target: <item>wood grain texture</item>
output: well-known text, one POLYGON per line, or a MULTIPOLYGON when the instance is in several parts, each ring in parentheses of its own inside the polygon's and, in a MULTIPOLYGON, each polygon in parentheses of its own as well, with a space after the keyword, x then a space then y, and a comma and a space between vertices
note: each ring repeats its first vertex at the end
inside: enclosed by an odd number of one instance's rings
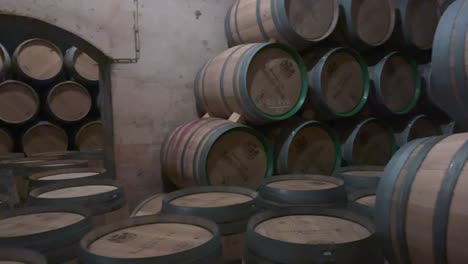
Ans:
POLYGON ((89 93, 86 88, 77 83, 68 81, 69 82, 64 82, 57 85, 51 89, 47 97, 47 102, 48 108, 54 116, 60 120, 70 122, 75 122, 80 120, 87 116, 91 109, 92 103, 92 99, 89 93))
POLYGON ((23 123, 31 119, 38 113, 39 109, 39 98, 35 91, 28 85, 24 83, 16 81, 6 81, 0 84, 0 120, 9 123, 14 124, 18 124, 23 123))
POLYGON ((288 190, 297 191, 298 191, 321 190, 335 188, 339 187, 338 186, 337 184, 330 182, 323 181, 317 180, 307 180, 303 179, 305 180, 290 180, 276 181, 268 184, 267 186, 272 188, 288 190))
POLYGON ((72 198, 82 197, 100 194, 112 191, 118 188, 114 186, 98 185, 86 185, 88 186, 83 186, 71 187, 60 189, 50 191, 42 193, 35 197, 49 199, 72 198))
POLYGON ((53 44, 45 40, 39 39, 32 39, 34 40, 29 40, 20 45, 15 52, 16 58, 16 64, 21 70, 25 74, 29 77, 36 80, 48 80, 54 78, 61 72, 63 65, 63 56, 60 50, 53 44))
POLYGON ((90 122, 82 126, 78 131, 75 136, 75 144, 80 150, 95 149, 99 149, 104 147, 104 129, 103 125, 101 121, 93 121, 95 122, 90 122))
POLYGON ((68 137, 65 131, 61 128, 51 123, 47 122, 40 122, 35 125, 29 128, 24 134, 21 140, 23 151, 28 155, 46 152, 62 151, 66 151, 68 147, 68 137))
POLYGON ((98 63, 87 54, 86 53, 81 51, 77 51, 77 52, 74 63, 74 67, 77 73, 82 77, 90 81, 98 81, 99 79, 99 67, 98 63))
POLYGON ((161 211, 162 207, 162 202, 165 196, 164 194, 157 194, 148 198, 143 201, 138 205, 137 206, 132 213, 132 216, 142 216, 153 215, 157 214, 161 211))
POLYGON ((212 192, 210 193, 205 193, 193 194, 172 200, 170 203, 179 206, 194 207, 203 208, 218 207, 222 207, 244 203, 252 200, 252 198, 246 195, 239 194, 235 193, 221 192, 212 192))

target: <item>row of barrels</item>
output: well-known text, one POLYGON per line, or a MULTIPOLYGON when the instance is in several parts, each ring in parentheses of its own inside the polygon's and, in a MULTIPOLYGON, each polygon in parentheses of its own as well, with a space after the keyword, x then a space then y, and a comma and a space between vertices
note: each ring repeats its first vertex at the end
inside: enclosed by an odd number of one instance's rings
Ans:
POLYGON ((10 79, 13 75, 17 79, 25 82, 31 85, 40 87, 49 86, 66 78, 71 79, 86 86, 97 86, 99 81, 99 64, 87 54, 74 47, 67 49, 64 56, 60 49, 55 44, 43 39, 29 39, 20 44, 14 51, 11 56, 4 47, 0 45, 0 79, 10 79))
POLYGON ((440 17, 447 5, 441 1, 433 0, 420 1, 412 0, 401 0, 393 1, 389 0, 367 1, 350 0, 292 1, 280 0, 276 1, 262 0, 237 0, 228 11, 225 21, 225 31, 229 46, 270 41, 272 39, 300 50, 317 43, 326 40, 332 41, 361 50, 376 48, 387 43, 392 44, 393 49, 410 48, 427 51, 432 48, 435 31, 440 17))
POLYGON ((341 123, 332 128, 318 121, 305 121, 297 117, 261 128, 263 133, 244 125, 218 118, 206 118, 198 119, 176 128, 164 142, 161 151, 162 174, 178 187, 182 188, 194 185, 219 185, 242 186, 253 188, 258 187, 263 178, 276 174, 302 173, 331 175, 343 163, 347 165, 372 165, 385 166, 393 155, 397 148, 415 139, 442 134, 441 129, 427 116, 419 115, 402 125, 391 126, 380 120, 371 118, 358 123, 347 124, 341 123))
MULTIPOLYGON (((44 121, 40 121, 25 129, 21 136, 17 137, 17 143, 19 148, 28 156, 34 154, 48 152, 53 152, 66 151, 69 147, 69 141, 71 138, 72 146, 79 150, 96 149, 103 148, 104 144, 103 142, 104 136, 103 126, 101 121, 93 121, 85 123, 75 128, 69 135, 65 129, 53 123, 44 121)), ((16 147, 14 138, 11 133, 6 129, 0 128, 0 155, 9 153, 14 151, 16 147)))
MULTIPOLYGON (((336 48, 314 47, 307 49, 300 55, 292 49, 284 45, 276 43, 256 43, 236 46, 225 51, 208 61, 198 73, 194 86, 196 103, 199 111, 214 117, 227 118, 233 113, 239 113, 250 124, 259 125, 287 119, 299 112, 306 119, 324 121, 356 116, 368 103, 373 115, 385 118, 407 115, 420 104, 421 95, 430 94, 431 84, 431 65, 422 65, 421 71, 414 60, 399 52, 393 52, 385 56, 376 64, 369 67, 362 57, 352 49, 340 47, 336 48), (421 85, 423 79, 425 85, 421 85)), ((425 103, 436 108, 436 98, 429 96, 423 96, 425 103)))

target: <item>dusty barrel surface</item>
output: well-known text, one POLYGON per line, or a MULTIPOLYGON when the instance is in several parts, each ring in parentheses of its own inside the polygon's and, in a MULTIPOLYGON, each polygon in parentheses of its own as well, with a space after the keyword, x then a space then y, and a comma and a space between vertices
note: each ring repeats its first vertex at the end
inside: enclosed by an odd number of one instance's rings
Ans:
POLYGON ((4 47, 4 46, 0 44, 0 81, 4 79, 8 76, 10 70, 11 64, 11 60, 10 56, 8 52, 4 47))
POLYGON ((74 207, 70 206, 66 207, 33 207, 18 209, 0 214, 0 247, 15 247, 26 248, 37 251, 45 255, 47 259, 48 263, 61 263, 72 260, 77 258, 79 242, 83 235, 91 229, 88 214, 79 209, 69 209, 74 207))
POLYGON ((349 166, 340 168, 334 172, 334 176, 339 178, 343 180, 347 189, 376 189, 382 177, 385 167, 379 166, 349 166))
POLYGON ((465 190, 468 183, 468 167, 466 163, 468 156, 468 133, 449 136, 441 136, 416 140, 402 147, 388 165, 386 169, 377 193, 376 218, 378 233, 383 244, 387 259, 392 263, 443 263, 458 264, 465 263, 468 258, 468 253, 463 245, 467 243, 468 222, 466 204, 468 197, 465 190))
POLYGON ((298 173, 313 174, 315 173, 328 175, 341 164, 341 144, 338 138, 334 132, 324 124, 316 121, 304 121, 301 119, 290 119, 270 126, 265 129, 268 140, 274 151, 276 162, 276 173, 281 174, 289 174, 298 173))
POLYGON ((275 176, 265 181, 263 185, 258 188, 258 204, 265 209, 275 209, 287 207, 313 206, 330 207, 335 207, 344 206, 347 202, 346 192, 344 184, 342 180, 330 176, 314 175, 282 175, 275 176))
POLYGON ((247 232, 247 248, 244 260, 246 264, 264 263, 268 264, 289 263, 349 263, 353 264, 362 263, 383 263, 383 257, 376 245, 374 226, 370 220, 345 210, 309 208, 290 208, 274 212, 272 211, 257 214, 249 220, 247 232))
POLYGON ((85 124, 79 128, 75 135, 74 139, 74 143, 79 150, 95 149, 104 147, 104 129, 103 125, 101 121, 94 121, 85 124))
POLYGON ((122 188, 116 185, 114 181, 110 180, 92 180, 84 179, 78 183, 74 181, 72 182, 59 183, 36 188, 30 191, 29 196, 29 200, 30 204, 35 205, 58 206, 77 205, 85 207, 90 210, 92 215, 91 220, 95 226, 106 225, 127 218, 129 214, 124 192, 122 188))
POLYGON ((455 1, 445 12, 437 28, 436 34, 434 38, 434 43, 432 57, 432 68, 434 73, 432 77, 433 82, 430 91, 430 95, 441 109, 449 114, 453 119, 462 124, 468 123, 468 107, 466 103, 468 99, 468 71, 467 58, 468 40, 465 38, 468 31, 468 1, 455 1))
POLYGON ((98 85, 99 81, 99 64, 92 58, 89 55, 75 47, 70 47, 66 52, 64 59, 64 64, 69 75, 76 81, 83 84, 88 85, 98 85))
POLYGON ((21 139, 21 143, 23 150, 28 156, 32 154, 37 153, 57 151, 66 151, 68 147, 68 137, 66 132, 60 127, 49 122, 39 122, 26 130, 21 139))
POLYGON ((366 189, 351 191, 348 196, 349 202, 349 209, 359 214, 370 218, 374 218, 375 214, 376 193, 376 189, 375 188, 371 189, 366 189))
POLYGON ((87 168, 89 164, 85 161, 72 161, 64 160, 66 161, 46 162, 32 165, 36 169, 32 170, 29 168, 31 165, 27 166, 25 170, 29 172, 28 175, 29 184, 32 189, 44 186, 60 183, 79 182, 85 179, 89 180, 104 179, 108 177, 105 169, 99 168, 87 168), (37 171, 36 167, 45 167, 49 169, 37 171), (31 171, 34 171, 32 174, 31 171), (53 167, 46 167, 51 166, 53 167))
POLYGON ((225 23, 225 31, 229 46, 251 43, 267 42, 273 39, 284 44, 287 44, 298 49, 304 48, 311 44, 324 39, 330 35, 335 28, 338 21, 339 11, 339 7, 336 0, 320 0, 316 1, 298 0, 294 1, 280 0, 237 0, 229 10, 226 16, 225 23))
POLYGON ((90 94, 86 88, 75 82, 68 81, 60 83, 55 86, 48 92, 46 100, 47 109, 51 116, 60 122, 76 122, 81 120, 87 116, 91 109, 92 105, 92 99, 90 94))
POLYGON ((340 131, 340 136, 342 140, 343 156, 343 160, 350 166, 374 165, 375 166, 385 166, 391 158, 397 147, 392 128, 383 122, 374 118, 370 118, 360 123, 351 130, 345 131, 340 131))
POLYGON ((0 128, 0 155, 6 155, 12 151, 13 151, 14 146, 14 142, 13 139, 9 133, 4 129, 0 128))
POLYGON ((230 263, 241 260, 245 246, 245 233, 248 219, 256 212, 255 201, 257 194, 256 192, 248 189, 236 187, 196 187, 188 189, 182 190, 165 195, 163 202, 162 213, 169 214, 177 214, 198 216, 209 219, 218 224, 223 243, 223 259, 226 263, 230 263))
POLYGON ((137 206, 132 212, 130 216, 133 217, 155 215, 160 213, 162 208, 162 203, 165 196, 165 194, 156 194, 147 198, 138 204, 137 206))
POLYGON ((368 49, 380 46, 388 40, 392 34, 395 26, 395 22, 394 5, 392 0, 339 0, 340 8, 340 20, 336 30, 332 35, 332 39, 341 43, 349 45, 357 49, 368 49))
POLYGON ((203 118, 189 123, 176 129, 165 141, 161 149, 161 157, 162 171, 177 187, 182 188, 195 185, 226 185, 257 188, 261 183, 263 178, 272 175, 273 167, 273 155, 265 137, 252 128, 221 119, 213 118, 203 118))
POLYGON ((42 39, 31 39, 24 42, 17 47, 13 55, 13 63, 16 73, 21 80, 32 83, 42 85, 47 85, 59 78, 62 72, 63 64, 64 62, 63 55, 59 48, 49 41, 42 39))
POLYGON ((397 52, 393 52, 384 57, 377 65, 369 68, 369 72, 372 82, 372 90, 370 98, 371 104, 375 110, 384 115, 401 115, 409 113, 417 104, 420 97, 421 89, 421 83, 417 66, 413 60, 397 52))
POLYGON ((40 100, 36 92, 28 85, 17 81, 10 80, 0 83, 0 120, 5 123, 15 125, 26 123, 35 117, 39 111, 40 100))
MULTIPOLYGON (((352 116, 358 113, 364 106, 368 98, 370 86, 370 82, 366 62, 361 58, 359 54, 350 49, 341 47, 330 50, 321 57, 316 63, 309 61, 313 55, 304 54, 304 58, 309 65, 309 71, 308 75, 309 81, 309 86, 308 97, 304 106, 305 117, 316 119, 333 119, 352 116)), ((320 51, 311 49, 311 53, 320 51)))
POLYGON ((81 250, 80 259, 83 263, 97 264, 128 263, 138 264, 155 263, 194 264, 216 264, 220 260, 222 248, 220 235, 216 224, 211 221, 201 218, 190 216, 147 216, 129 219, 119 223, 96 229, 86 235, 81 241, 80 246, 81 250))
POLYGON ((6 247, 4 248, 0 248, 0 263, 7 264, 47 264, 47 261, 45 257, 39 253, 35 251, 25 249, 17 248, 6 247))
POLYGON ((412 119, 402 128, 396 130, 396 134, 397 144, 401 146, 415 139, 434 136, 440 135, 441 131, 429 117, 425 115, 418 115, 412 119))
POLYGON ((199 72, 195 81, 195 97, 198 105, 213 117, 229 118, 231 114, 235 112, 242 115, 250 124, 263 124, 286 119, 292 116, 302 107, 307 91, 307 76, 305 67, 301 57, 292 49, 285 45, 273 43, 259 43, 242 45, 231 48, 214 57, 199 72))

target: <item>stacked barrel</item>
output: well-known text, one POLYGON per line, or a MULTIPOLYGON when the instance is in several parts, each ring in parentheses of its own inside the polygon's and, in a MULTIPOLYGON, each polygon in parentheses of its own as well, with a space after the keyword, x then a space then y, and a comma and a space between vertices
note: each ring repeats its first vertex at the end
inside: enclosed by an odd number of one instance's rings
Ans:
POLYGON ((74 47, 64 46, 59 47, 49 41, 42 39, 28 39, 10 50, 0 46, 0 76, 1 80, 0 87, 0 154, 15 152, 24 152, 27 156, 39 153, 75 150, 97 149, 103 147, 103 130, 96 104, 99 91, 99 64, 87 54, 74 47))

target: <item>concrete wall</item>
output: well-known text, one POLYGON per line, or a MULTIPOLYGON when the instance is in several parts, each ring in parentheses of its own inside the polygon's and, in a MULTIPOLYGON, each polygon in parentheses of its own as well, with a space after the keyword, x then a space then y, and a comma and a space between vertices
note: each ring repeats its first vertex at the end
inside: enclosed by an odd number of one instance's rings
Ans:
POLYGON ((115 157, 117 178, 126 188, 131 207, 148 195, 162 190, 159 156, 160 146, 166 135, 176 127, 196 117, 195 104, 193 96, 193 81, 199 67, 211 57, 227 48, 224 33, 224 17, 233 0, 64 0, 0 0, 0 13, 12 14, 32 17, 60 27, 77 35, 90 43, 114 60, 111 70, 115 157))

